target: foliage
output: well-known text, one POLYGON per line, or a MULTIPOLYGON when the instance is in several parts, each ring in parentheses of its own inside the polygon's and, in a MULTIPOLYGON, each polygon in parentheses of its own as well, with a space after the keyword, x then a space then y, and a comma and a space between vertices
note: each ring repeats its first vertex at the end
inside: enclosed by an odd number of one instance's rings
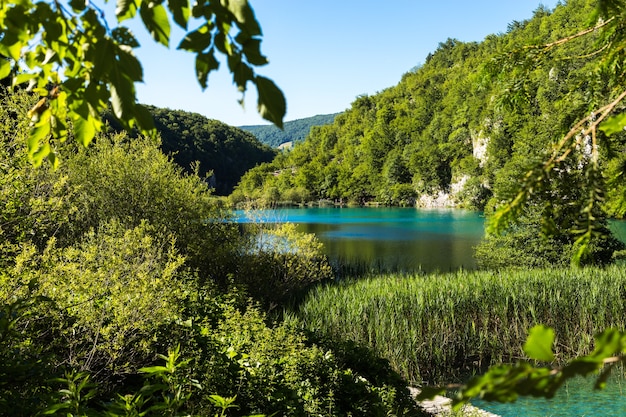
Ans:
MULTIPOLYGON (((610 94, 600 75, 589 78, 589 74, 602 58, 594 55, 573 59, 577 55, 585 55, 593 45, 593 39, 577 38, 563 49, 554 48, 548 53, 539 48, 523 49, 524 44, 549 43, 585 24, 594 9, 593 1, 571 0, 552 11, 539 7, 532 19, 512 25, 508 33, 488 36, 482 43, 465 43, 452 39, 442 42, 421 66, 403 76, 399 83, 373 96, 358 97, 346 112, 337 116, 333 124, 316 128, 286 156, 252 170, 244 176, 237 190, 239 200, 261 199, 265 191, 275 187, 283 194, 289 189, 301 187, 307 190, 309 201, 321 199, 360 203, 375 201, 386 204, 413 204, 423 195, 450 194, 452 204, 481 209, 492 195, 492 207, 509 198, 510 192, 497 187, 498 182, 509 182, 529 169, 508 162, 512 160, 532 161, 541 160, 545 148, 561 134, 565 134, 575 120, 587 114, 592 103, 606 99, 610 94), (524 55, 514 52, 521 49, 542 56, 541 66, 534 60, 524 61, 524 55)), ((587 179, 589 186, 603 181, 596 175, 587 179)), ((569 166, 577 166, 575 159, 570 154, 569 166)), ((617 156, 608 153, 602 156, 610 160, 617 156)))
POLYGON ((94 146, 87 149, 77 149, 75 154, 66 156, 67 162, 57 170, 67 175, 69 184, 76 194, 71 201, 72 215, 62 229, 58 240, 64 244, 79 238, 87 231, 111 220, 116 220, 130 228, 136 227, 146 220, 160 234, 173 236, 177 248, 187 259, 187 266, 199 269, 205 279, 224 282, 230 262, 239 242, 239 233, 236 227, 227 221, 229 215, 217 202, 210 192, 207 184, 197 176, 187 175, 159 150, 157 143, 147 138, 128 139, 124 134, 98 137, 94 146))
MULTIPOLYGON (((500 234, 489 234, 476 246, 474 255, 480 269, 537 268, 567 268, 576 254, 575 239, 567 230, 571 218, 561 214, 556 214, 550 217, 553 225, 560 224, 551 230, 549 234, 543 232, 546 226, 541 217, 546 215, 541 213, 536 205, 525 210, 520 216, 515 223, 509 226, 506 231, 500 234)), ((625 248, 624 243, 612 236, 605 222, 597 237, 590 245, 586 256, 579 261, 584 265, 605 265, 615 261, 616 254, 625 248)))
POLYGON ((217 195, 229 195, 244 173, 258 164, 271 161, 275 155, 274 151, 259 143, 253 136, 248 133, 215 120, 210 120, 198 114, 148 107, 155 120, 155 125, 160 134, 162 141, 161 147, 164 153, 172 156, 173 161, 183 167, 188 174, 195 173, 201 177, 205 177, 217 195))
POLYGON ((313 235, 299 235, 291 225, 270 232, 276 239, 271 247, 255 246, 257 237, 229 222, 228 215, 197 176, 187 175, 159 150, 159 142, 143 137, 131 140, 124 134, 99 135, 91 147, 68 146, 61 149, 64 163, 55 170, 29 165, 23 138, 29 126, 11 115, 27 109, 28 95, 18 93, 5 96, 2 155, 7 156, 0 174, 0 189, 5 197, 2 230, 7 241, 2 248, 0 268, 0 414, 22 416, 46 413, 50 415, 240 415, 277 412, 282 415, 417 415, 401 378, 374 379, 336 359, 330 347, 318 348, 294 325, 271 325, 259 307, 247 306, 251 294, 272 308, 331 272, 313 235), (170 351, 165 358, 156 353, 170 351))
POLYGON ((330 124, 338 114, 327 114, 325 115, 316 115, 311 117, 285 122, 282 130, 273 125, 255 125, 241 126, 238 128, 251 133, 261 142, 276 149, 279 145, 290 142, 295 143, 302 142, 314 127, 330 124))
POLYGON ((0 285, 0 300, 5 303, 15 298, 24 299, 32 292, 31 296, 44 297, 54 304, 56 313, 48 313, 65 327, 57 330, 55 345, 64 347, 56 353, 61 361, 74 368, 97 373, 107 370, 109 378, 131 371, 140 358, 150 356, 154 328, 179 319, 185 293, 180 272, 183 260, 172 247, 168 236, 153 237, 156 231, 146 224, 126 230, 118 223, 113 222, 87 234, 79 244, 61 249, 57 247, 53 238, 41 256, 33 252, 22 254, 14 274, 4 275, 0 285), (30 290, 29 282, 36 282, 36 289, 30 290))
POLYGON ((37 166, 46 157, 56 164, 55 148, 71 135, 81 144, 87 145, 102 128, 101 114, 110 103, 114 115, 126 129, 137 128, 144 133, 152 133, 154 126, 148 110, 136 102, 135 83, 143 81, 143 69, 132 51, 140 45, 130 30, 122 25, 124 21, 139 17, 154 41, 168 47, 170 42, 171 19, 186 32, 191 24, 197 28, 186 33, 177 48, 196 54, 195 71, 200 86, 206 89, 208 74, 219 67, 216 50, 225 55, 234 82, 243 94, 249 81, 256 85, 258 96, 258 111, 264 118, 281 127, 286 105, 283 94, 271 80, 255 74, 254 68, 269 62, 260 52, 261 30, 248 1, 225 1, 209 0, 191 5, 187 0, 158 3, 137 0, 117 2, 115 13, 118 26, 111 28, 102 9, 94 3, 74 1, 63 4, 56 2, 35 2, 28 0, 14 3, 3 2, 0 11, 0 80, 10 76, 12 86, 27 84, 27 88, 43 98, 27 113, 33 127, 28 136, 28 155, 37 166))
POLYGON ((219 342, 217 350, 222 352, 221 361, 214 357, 210 362, 212 379, 205 383, 216 391, 231 395, 236 394, 240 406, 239 413, 255 413, 260 411, 285 416, 315 415, 336 416, 347 415, 388 416, 419 415, 402 380, 397 378, 392 384, 388 375, 393 373, 389 370, 375 377, 364 374, 341 363, 331 349, 326 350, 314 345, 310 346, 303 334, 288 322, 269 328, 264 322, 264 317, 255 308, 242 312, 226 308, 224 320, 212 331, 213 339, 219 342))
POLYGON ((307 330, 334 341, 350 340, 367 347, 390 362, 391 367, 412 383, 427 384, 457 381, 467 375, 483 370, 490 364, 514 362, 520 356, 527 330, 537 324, 543 324, 554 328, 556 336, 555 355, 559 363, 589 352, 593 335, 608 327, 620 328, 626 325, 623 318, 624 300, 622 296, 626 287, 626 271, 623 267, 614 266, 604 269, 596 268, 531 270, 527 269, 486 272, 460 272, 444 275, 410 276, 397 274, 378 276, 316 288, 299 307, 297 315, 307 330))
POLYGON ((28 124, 25 118, 28 107, 33 104, 33 100, 23 91, 16 94, 0 94, 1 105, 0 112, 0 267, 7 265, 16 254, 20 252, 20 243, 28 240, 43 249, 48 238, 52 237, 68 215, 73 214, 66 208, 65 202, 73 196, 67 185, 67 177, 53 173, 49 166, 36 170, 30 169, 25 144, 28 133, 28 124))
MULTIPOLYGON (((607 329, 596 336, 593 350, 590 354, 576 358, 561 368, 555 368, 535 365, 532 363, 544 363, 553 361, 552 346, 555 340, 554 331, 550 328, 539 325, 532 328, 524 345, 524 352, 531 361, 522 361, 512 365, 501 365, 492 367, 483 375, 474 378, 462 388, 453 400, 453 408, 458 410, 472 398, 479 397, 488 401, 513 402, 520 396, 527 396, 552 398, 556 392, 567 380, 576 376, 596 375, 595 389, 603 389, 612 371, 618 366, 626 363, 624 355, 626 351, 626 334, 616 329, 607 329)), ((447 388, 428 388, 417 399, 425 399, 445 392, 447 388)))
MULTIPOLYGON (((564 127, 568 129, 560 132, 561 138, 546 149, 546 154, 533 163, 520 181, 520 186, 503 197, 503 202, 491 217, 488 230, 492 233, 499 233, 513 221, 521 216, 525 206, 539 195, 557 189, 571 191, 572 184, 565 177, 578 172, 580 179, 575 186, 580 193, 570 200, 578 205, 576 215, 570 217, 570 224, 564 230, 572 236, 573 245, 572 258, 574 263, 579 264, 589 257, 592 244, 605 234, 603 209, 607 186, 615 187, 615 183, 606 182, 603 176, 604 166, 617 153, 623 153, 623 138, 622 129, 626 124, 624 117, 620 112, 626 93, 623 89, 625 74, 621 68, 624 57, 623 47, 615 47, 626 40, 623 30, 625 13, 622 1, 606 0, 597 2, 591 20, 593 26, 552 42, 538 45, 531 45, 510 52, 502 67, 502 71, 510 71, 512 66, 520 79, 529 78, 530 62, 541 65, 566 51, 569 55, 575 46, 579 57, 568 60, 587 64, 586 84, 591 86, 587 97, 582 99, 587 115, 580 111, 576 119, 569 119, 564 127)), ((576 63, 562 69, 566 74, 575 73, 580 64, 576 63)), ((544 233, 558 236, 560 232, 549 227, 544 233)), ((549 221, 552 211, 547 209, 541 217, 549 221)), ((620 201, 625 198, 618 193, 608 192, 620 201)), ((521 100, 526 105, 527 97, 521 100)), ((617 205, 613 201, 609 206, 617 205)))
POLYGON ((249 293, 263 302, 266 307, 275 307, 286 303, 301 294, 315 283, 333 278, 333 271, 323 251, 323 244, 311 233, 306 234, 297 232, 295 224, 288 223, 276 226, 272 225, 268 226, 259 223, 248 232, 249 239, 240 261, 238 274, 241 278, 240 282, 245 285, 249 293))

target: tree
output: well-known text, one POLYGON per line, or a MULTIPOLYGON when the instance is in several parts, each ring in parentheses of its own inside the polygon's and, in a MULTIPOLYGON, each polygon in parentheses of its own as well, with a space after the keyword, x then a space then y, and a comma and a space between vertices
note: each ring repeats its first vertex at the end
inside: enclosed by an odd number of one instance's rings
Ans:
MULTIPOLYGON (((626 4, 625 0, 599 0, 591 19, 593 26, 572 35, 544 45, 526 47, 512 52, 509 57, 513 67, 523 66, 522 71, 528 71, 530 61, 537 64, 555 49, 583 37, 595 37, 590 55, 603 55, 592 76, 602 81, 604 92, 609 99, 598 104, 593 96, 589 101, 592 110, 574 124, 561 139, 550 147, 546 157, 525 173, 520 184, 510 198, 502 203, 489 220, 489 232, 498 233, 525 216, 529 205, 536 201, 537 196, 562 185, 570 187, 564 179, 577 169, 582 178, 579 182, 579 200, 574 202, 578 209, 578 220, 567 228, 575 237, 572 260, 578 265, 593 249, 593 244, 606 235, 602 210, 607 184, 602 174, 603 156, 611 152, 617 143, 623 144, 621 133, 626 127, 625 99, 626 95, 626 68, 622 65, 626 60, 626 52, 623 47, 626 42, 626 4)), ((503 402, 514 402, 520 394, 551 398, 566 380, 577 375, 597 374, 595 388, 600 389, 604 387, 611 372, 617 365, 626 363, 626 333, 616 329, 608 329, 596 336, 593 353, 576 358, 564 367, 556 368, 541 365, 554 361, 553 346, 556 336, 551 328, 537 326, 531 329, 523 351, 530 360, 511 365, 501 365, 490 368, 484 375, 475 378, 462 388, 454 401, 456 408, 476 397, 503 402)), ((439 388, 424 390, 420 398, 427 398, 444 391, 439 388)), ((553 210, 543 210, 541 219, 550 226, 553 210)), ((556 235, 554 227, 545 227, 545 235, 556 235)), ((619 201, 625 201, 624 188, 617 186, 617 191, 622 193, 619 201)), ((626 167, 617 170, 620 180, 626 167)), ((504 71, 513 70, 511 66, 504 66, 504 71)))
MULTIPOLYGON (((590 43, 593 47, 586 56, 602 55, 593 75, 604 90, 602 97, 609 97, 608 101, 598 103, 598 97, 591 97, 588 101, 590 111, 573 125, 565 135, 547 150, 548 156, 532 166, 519 181, 520 185, 505 202, 499 206, 489 220, 488 233, 500 233, 523 214, 528 202, 532 202, 535 196, 544 193, 552 187, 567 183, 563 179, 577 166, 583 179, 580 183, 579 213, 574 223, 566 230, 575 237, 572 261, 577 265, 588 255, 593 242, 603 238, 606 230, 602 214, 607 185, 603 176, 602 157, 613 152, 615 147, 614 139, 626 126, 626 113, 624 109, 626 70, 623 66, 626 54, 622 46, 626 41, 626 3, 622 0, 599 0, 591 19, 593 26, 569 36, 547 44, 526 47, 512 51, 501 70, 508 71, 529 71, 530 63, 540 64, 544 58, 560 47, 581 38, 592 37, 594 42, 590 43)), ((555 231, 550 225, 551 210, 544 210, 542 219, 548 224, 544 229, 548 235, 555 231)), ((510 95, 515 96, 522 93, 522 87, 510 95)), ((626 194, 622 194, 619 200, 626 200, 626 194)), ((617 171, 620 176, 626 167, 617 171)))
POLYGON ((100 115, 110 105, 115 116, 126 129, 136 129, 145 134, 154 134, 154 125, 148 110, 136 102, 135 83, 143 80, 142 65, 132 52, 139 44, 129 29, 122 25, 124 21, 139 17, 154 40, 167 47, 170 43, 171 20, 187 32, 177 48, 196 54, 195 67, 197 79, 202 89, 206 88, 209 73, 219 67, 216 52, 225 55, 228 67, 239 90, 244 94, 249 81, 256 85, 258 93, 258 110, 262 117, 281 127, 286 108, 284 95, 272 81, 255 73, 255 68, 269 62, 260 50, 261 29, 247 0, 205 0, 191 5, 189 0, 171 0, 166 3, 141 0, 118 0, 115 13, 118 26, 111 28, 102 9, 92 2, 71 0, 66 3, 25 0, 12 3, 2 1, 0 9, 0 79, 9 78, 12 86, 21 86, 42 97, 30 110, 31 128, 28 140, 28 155, 37 166, 46 157, 55 165, 57 161, 55 148, 70 136, 86 146, 104 126, 100 115), (188 30, 195 23, 196 29, 188 30))

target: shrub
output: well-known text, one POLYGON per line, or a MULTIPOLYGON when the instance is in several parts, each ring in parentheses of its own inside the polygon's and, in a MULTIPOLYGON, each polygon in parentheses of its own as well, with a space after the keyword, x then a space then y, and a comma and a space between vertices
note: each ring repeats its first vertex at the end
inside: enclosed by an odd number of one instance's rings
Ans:
POLYGON ((300 293, 314 283, 332 278, 332 269, 323 251, 323 245, 313 234, 297 232, 295 224, 260 226, 251 226, 248 235, 249 239, 241 258, 237 281, 244 284, 251 295, 263 302, 265 306, 271 308, 284 303, 300 293))
POLYGON ((99 136, 95 144, 88 149, 78 150, 75 155, 68 156, 64 169, 68 176, 70 186, 77 191, 71 202, 75 208, 63 232, 66 238, 62 243, 67 244, 78 238, 87 231, 113 219, 128 228, 136 227, 144 221, 148 222, 157 234, 172 234, 175 238, 176 249, 187 258, 187 265, 198 270, 202 279, 224 282, 225 277, 232 268, 233 254, 240 244, 238 228, 228 221, 229 214, 211 194, 207 184, 198 177, 186 174, 160 151, 157 143, 146 138, 129 139, 123 134, 111 136, 99 136))
POLYGON ((19 261, 21 272, 19 279, 5 275, 6 279, 0 283, 0 300, 6 302, 12 297, 26 297, 28 280, 36 283, 36 295, 45 297, 54 303, 56 310, 49 313, 58 323, 57 347, 60 361, 71 367, 96 373, 106 370, 110 377, 136 370, 146 357, 150 357, 155 329, 180 317, 181 301, 185 296, 180 270, 184 260, 172 246, 171 236, 154 237, 154 229, 145 223, 126 231, 118 222, 112 222, 95 231, 88 232, 80 243, 64 248, 57 247, 53 238, 41 256, 32 251, 19 261))

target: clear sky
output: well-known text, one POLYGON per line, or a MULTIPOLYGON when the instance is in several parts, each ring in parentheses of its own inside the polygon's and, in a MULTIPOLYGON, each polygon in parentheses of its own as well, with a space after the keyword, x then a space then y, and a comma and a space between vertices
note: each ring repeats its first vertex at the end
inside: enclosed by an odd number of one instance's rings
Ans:
MULTIPOLYGON (((509 22, 529 19, 540 4, 553 9, 558 0, 311 0, 250 0, 263 31, 262 52, 269 57, 270 63, 257 69, 257 73, 272 78, 287 96, 287 121, 322 114, 341 112, 348 108, 357 96, 364 94, 370 95, 397 84, 403 74, 424 61, 427 56, 449 37, 465 41, 481 41, 487 35, 505 32, 509 22)), ((209 75, 209 88, 203 92, 195 78, 193 54, 175 50, 182 36, 182 32, 172 33, 173 40, 169 50, 151 41, 144 28, 132 25, 132 29, 142 45, 136 52, 144 67, 145 83, 138 85, 138 97, 140 102, 166 108, 196 112, 235 126, 267 124, 257 113, 255 88, 251 83, 245 98, 245 110, 236 102, 241 96, 233 85, 224 62, 219 72, 209 75)))

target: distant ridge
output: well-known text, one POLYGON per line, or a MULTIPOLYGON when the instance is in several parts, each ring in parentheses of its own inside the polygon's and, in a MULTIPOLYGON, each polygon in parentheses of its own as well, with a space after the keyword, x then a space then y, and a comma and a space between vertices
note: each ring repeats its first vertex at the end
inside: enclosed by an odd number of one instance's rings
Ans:
POLYGON ((283 131, 273 125, 261 125, 239 126, 239 129, 247 131, 253 134, 260 142, 275 148, 279 147, 283 143, 291 142, 295 143, 302 142, 310 132, 311 127, 331 124, 339 113, 319 115, 306 118, 285 122, 283 131))

